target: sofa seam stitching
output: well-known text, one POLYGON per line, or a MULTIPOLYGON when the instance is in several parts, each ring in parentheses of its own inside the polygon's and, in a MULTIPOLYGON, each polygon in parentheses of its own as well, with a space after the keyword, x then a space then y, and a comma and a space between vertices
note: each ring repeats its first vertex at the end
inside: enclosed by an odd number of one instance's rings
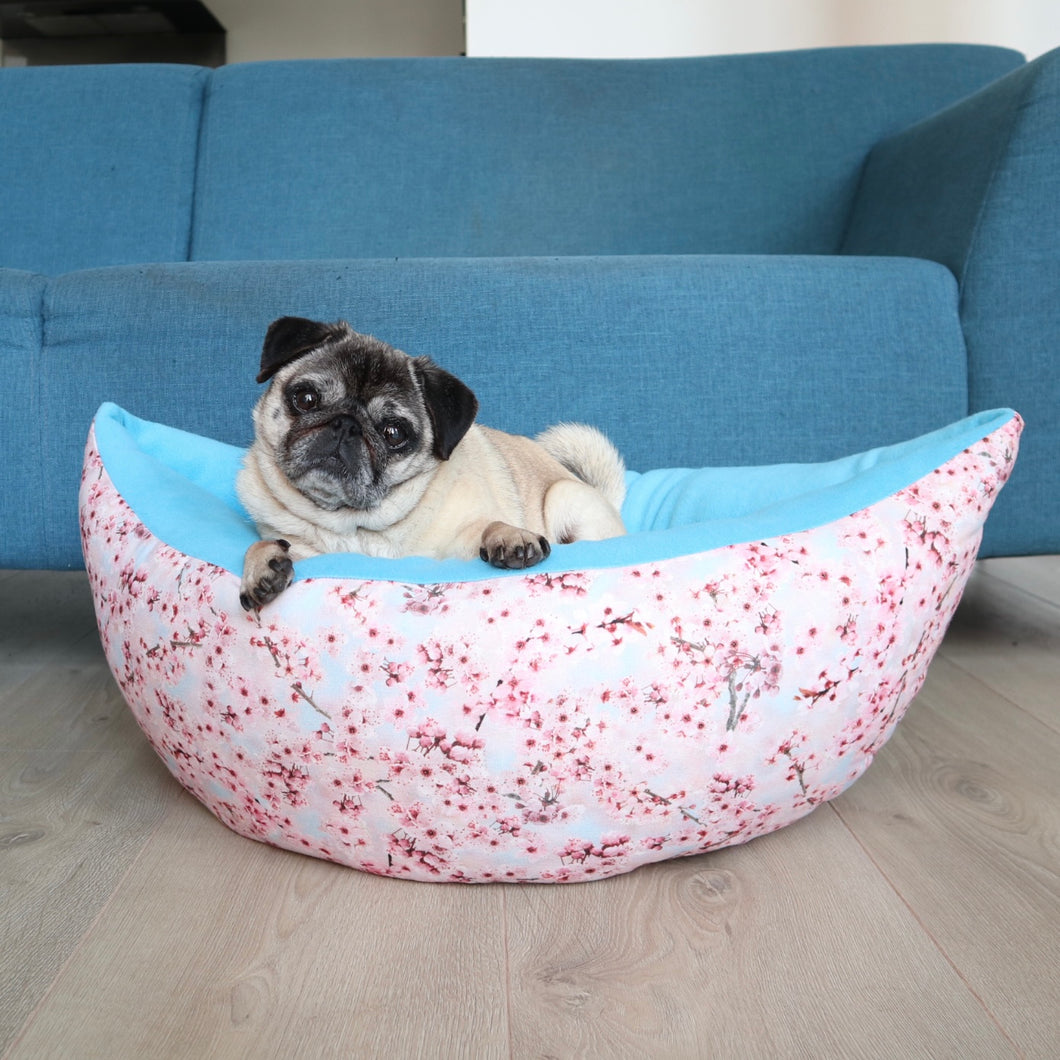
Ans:
POLYGON ((205 161, 204 145, 206 136, 208 104, 212 94, 215 71, 205 70, 203 74, 199 99, 199 111, 196 132, 195 151, 191 173, 191 196, 189 208, 188 228, 184 251, 184 260, 188 262, 194 261, 195 241, 200 199, 200 187, 205 161))
MULTIPOLYGON (((50 411, 45 400, 44 386, 46 374, 48 299, 54 280, 53 276, 47 276, 40 292, 38 306, 38 372, 37 387, 38 425, 37 446, 38 454, 43 455, 50 411)), ((45 470, 45 461, 40 458, 39 463, 37 496, 38 516, 38 524, 41 528, 41 541, 46 562, 52 562, 52 534, 47 513, 50 507, 45 498, 45 491, 48 485, 45 470)))

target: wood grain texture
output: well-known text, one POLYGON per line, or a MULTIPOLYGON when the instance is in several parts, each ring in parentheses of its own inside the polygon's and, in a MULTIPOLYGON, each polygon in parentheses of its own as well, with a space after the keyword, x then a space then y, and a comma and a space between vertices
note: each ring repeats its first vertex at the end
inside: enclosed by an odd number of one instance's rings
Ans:
POLYGON ((623 878, 561 890, 537 887, 516 891, 509 896, 513 1056, 683 1057, 804 1056, 868 1057, 1013 1056, 1015 1052, 828 806, 824 807, 798 824, 742 847, 643 869, 623 878))
MULTIPOLYGON (((1030 593, 1010 580, 1013 570, 1019 570, 1022 581, 1035 584, 1025 568, 994 568, 977 570, 970 582, 941 649, 942 656, 954 662, 1002 699, 1018 704, 1056 732, 1060 731, 1060 586, 1052 600, 1030 593)), ((1044 576, 1035 586, 1041 591, 1050 591, 1050 579, 1044 576)))
POLYGON ((647 867, 616 879, 580 885, 459 887, 386 880, 256 844, 228 832, 174 783, 141 736, 104 667, 83 575, 0 573, 0 1053, 13 1060, 79 1057, 722 1057, 1060 1057, 1060 692, 1060 587, 1056 557, 981 564, 919 698, 867 774, 839 799, 789 828, 732 850, 647 867))
POLYGON ((833 805, 916 915, 923 926, 1024 1056, 1050 1058, 1060 1055, 1060 975, 1060 745, 1060 736, 1028 713, 998 697, 946 658, 936 658, 919 699, 869 773, 833 805))
POLYGON ((96 921, 12 1055, 16 1056, 199 1057, 328 1056, 500 1056, 506 1054, 502 890, 393 883, 238 838, 218 824, 190 797, 183 795, 172 803, 166 818, 114 894, 106 916, 96 921))
POLYGON ((84 572, 53 572, 13 571, 0 584, 0 666, 13 663, 24 666, 41 662, 50 664, 61 658, 65 663, 98 662, 101 658, 95 616, 84 572))
POLYGON ((88 667, 40 667, 24 680, 0 688, 0 904, 4 910, 0 923, 0 1043, 8 1043, 79 944, 160 818, 173 789, 164 768, 139 734, 103 663, 88 667))
POLYGON ((1060 555, 991 558, 977 564, 979 576, 988 575, 1020 589, 1028 594, 1055 606, 1060 605, 1060 555))

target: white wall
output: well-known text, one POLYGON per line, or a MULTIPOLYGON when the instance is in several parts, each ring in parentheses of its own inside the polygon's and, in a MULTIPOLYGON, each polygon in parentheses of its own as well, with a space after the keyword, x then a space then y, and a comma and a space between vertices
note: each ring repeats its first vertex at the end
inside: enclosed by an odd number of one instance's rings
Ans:
POLYGON ((1016 48, 1031 57, 1060 45, 1060 0, 863 0, 466 0, 467 55, 528 55, 583 57, 627 57, 730 53, 841 45, 938 41, 998 44, 1016 48))

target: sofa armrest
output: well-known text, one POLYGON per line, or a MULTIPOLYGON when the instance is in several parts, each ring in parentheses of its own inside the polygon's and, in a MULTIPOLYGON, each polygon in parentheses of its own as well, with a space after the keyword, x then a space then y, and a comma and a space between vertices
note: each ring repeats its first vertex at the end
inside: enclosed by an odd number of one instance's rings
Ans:
POLYGON ((1001 249, 991 241, 1004 232, 1019 241, 1009 249, 1020 255, 1035 250, 1060 261, 1060 226, 1047 222, 1060 216, 1060 48, 1012 72, 956 104, 878 143, 869 156, 856 194, 841 252, 850 254, 897 255, 925 258, 947 265, 963 284, 969 271, 1001 249))
POLYGON ((1028 424, 1019 464, 998 508, 1019 507, 1019 518, 996 519, 987 529, 984 555, 1060 550, 1060 477, 1055 453, 1060 452, 1060 231, 1060 49, 1023 66, 962 101, 881 142, 869 153, 842 246, 843 253, 927 258, 948 266, 959 280, 961 319, 968 351, 970 411, 1005 405, 1020 410, 1028 424))

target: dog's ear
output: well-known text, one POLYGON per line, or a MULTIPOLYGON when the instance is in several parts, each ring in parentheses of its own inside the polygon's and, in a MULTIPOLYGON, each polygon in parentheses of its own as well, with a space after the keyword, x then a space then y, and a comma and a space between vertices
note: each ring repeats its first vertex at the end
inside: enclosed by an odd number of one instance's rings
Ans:
POLYGON ((299 317, 286 316, 276 320, 269 326, 263 345, 260 368, 256 381, 263 384, 285 365, 322 345, 330 339, 338 338, 350 330, 344 322, 332 324, 318 322, 299 317))
POLYGON ((462 381, 439 367, 426 357, 417 357, 413 363, 421 388, 421 392, 432 424, 434 439, 433 449, 435 456, 442 460, 447 460, 456 446, 467 432, 474 420, 478 409, 478 402, 473 392, 462 381))

